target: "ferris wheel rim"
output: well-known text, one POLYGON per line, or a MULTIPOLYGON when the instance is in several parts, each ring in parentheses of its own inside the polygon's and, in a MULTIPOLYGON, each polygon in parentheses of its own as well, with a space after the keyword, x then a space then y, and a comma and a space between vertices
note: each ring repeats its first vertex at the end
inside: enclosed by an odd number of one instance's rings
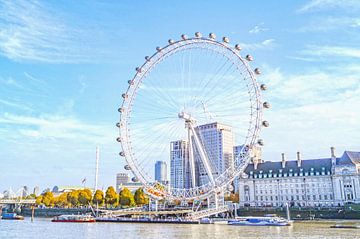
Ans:
MULTIPOLYGON (((251 81, 252 87, 255 93, 255 103, 256 107, 254 116, 249 124, 254 126, 251 135, 246 137, 246 139, 251 139, 248 145, 251 149, 255 145, 260 133, 262 117, 262 103, 259 84, 258 84, 254 73, 245 59, 243 59, 239 53, 239 49, 230 47, 229 42, 219 42, 213 38, 197 37, 193 37, 171 42, 162 48, 158 47, 156 52, 145 60, 141 67, 136 68, 136 72, 134 76, 129 82, 128 90, 123 95, 123 101, 120 109, 122 109, 119 125, 120 139, 123 154, 131 170, 137 178, 147 189, 153 190, 159 193, 160 191, 155 188, 154 183, 149 182, 138 167, 131 151, 131 144, 129 140, 129 132, 128 123, 131 113, 131 109, 135 96, 140 84, 157 64, 179 51, 189 49, 184 47, 192 44, 196 47, 197 44, 207 46, 215 45, 227 52, 232 53, 235 58, 239 60, 239 65, 244 66, 247 72, 247 80, 251 81)), ((228 168, 216 179, 221 179, 221 176, 227 175, 225 183, 222 180, 214 185, 210 185, 206 184, 188 189, 176 188, 171 188, 165 192, 161 191, 167 197, 190 199, 204 197, 210 193, 214 192, 226 186, 236 177, 243 172, 250 160, 250 156, 247 154, 241 159, 243 161, 240 166, 244 169, 239 168, 236 172, 230 173, 228 168)), ((206 49, 215 51, 209 48, 204 47, 206 49)), ((240 160, 237 156, 236 160, 240 160)), ((248 132, 250 135, 250 128, 248 132)), ((217 51, 218 54, 222 53, 217 51)))

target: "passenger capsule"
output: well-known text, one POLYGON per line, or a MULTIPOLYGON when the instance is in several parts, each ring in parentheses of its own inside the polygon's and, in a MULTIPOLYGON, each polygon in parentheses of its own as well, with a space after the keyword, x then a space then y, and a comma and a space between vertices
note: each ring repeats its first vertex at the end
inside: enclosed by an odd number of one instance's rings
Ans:
POLYGON ((229 43, 229 41, 230 41, 228 37, 223 37, 223 42, 225 43, 229 43))
POLYGON ((126 154, 122 151, 118 154, 122 157, 126 156, 124 155, 126 154))
POLYGON ((126 170, 131 170, 131 167, 129 165, 125 165, 124 168, 126 170))
POLYGON ((216 37, 217 36, 213 33, 210 33, 209 36, 210 39, 215 39, 216 37))
POLYGON ((181 37, 184 41, 185 40, 187 39, 187 35, 183 34, 182 33, 181 37))
POLYGON ((122 113, 123 111, 124 113, 124 108, 120 107, 119 109, 118 107, 118 112, 122 113))
POLYGON ((121 138, 119 137, 115 140, 117 140, 117 142, 121 142, 121 138))
POLYGON ((175 41, 173 39, 169 39, 168 42, 169 44, 173 44, 175 41))
POLYGON ((117 122, 116 124, 116 128, 117 126, 119 129, 120 125, 120 122, 117 122))
POLYGON ((246 55, 246 60, 251 61, 253 61, 253 57, 250 55, 246 55))
POLYGON ((196 32, 195 35, 195 37, 200 38, 202 37, 202 34, 200 32, 196 32))
POLYGON ((156 47, 156 50, 159 52, 162 50, 161 47, 156 47))
POLYGON ((130 85, 134 85, 134 80, 129 80, 128 83, 130 85))
POLYGON ((122 96, 122 98, 126 99, 128 97, 126 93, 123 93, 122 96))
POLYGON ((267 121, 263 121, 262 124, 264 127, 269 127, 269 122, 267 121))
POLYGON ((265 145, 264 144, 264 141, 261 139, 260 139, 256 142, 261 146, 265 145))
POLYGON ((141 72, 141 68, 140 67, 136 67, 136 69, 135 70, 140 73, 141 72))
POLYGON ((261 83, 260 88, 262 91, 266 91, 267 90, 267 86, 264 84, 262 84, 261 83))
POLYGON ((254 73, 258 75, 262 74, 261 73, 261 72, 259 68, 255 68, 254 73))
POLYGON ((269 103, 268 102, 264 102, 263 105, 264 108, 270 108, 271 107, 269 103))
POLYGON ((145 56, 145 60, 148 61, 150 61, 150 57, 149 56, 145 56))
POLYGON ((138 179, 135 177, 133 177, 132 180, 132 182, 138 182, 138 179))
POLYGON ((240 51, 242 49, 240 45, 238 44, 236 44, 235 47, 236 50, 240 51))

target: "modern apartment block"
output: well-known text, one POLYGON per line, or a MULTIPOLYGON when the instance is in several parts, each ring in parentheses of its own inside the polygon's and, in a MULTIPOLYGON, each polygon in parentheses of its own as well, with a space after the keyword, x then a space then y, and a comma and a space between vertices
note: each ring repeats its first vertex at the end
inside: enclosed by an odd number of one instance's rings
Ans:
POLYGON ((157 161, 155 164, 155 181, 159 182, 163 184, 167 184, 167 165, 165 161, 157 161))

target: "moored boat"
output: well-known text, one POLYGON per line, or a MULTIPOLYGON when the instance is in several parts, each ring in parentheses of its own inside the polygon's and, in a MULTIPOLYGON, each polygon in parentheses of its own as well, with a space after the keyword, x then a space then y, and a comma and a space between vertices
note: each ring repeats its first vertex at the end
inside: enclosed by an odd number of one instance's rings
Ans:
MULTIPOLYGON (((199 220, 190 220, 179 218, 168 218, 164 219, 158 218, 154 218, 142 217, 138 218, 120 217, 97 217, 96 220, 98 222, 104 222, 123 223, 151 223, 170 224, 200 224, 198 223, 205 224, 200 222, 199 220)), ((206 224, 210 224, 208 223, 206 223, 206 224)))
POLYGON ((231 220, 228 221, 228 225, 247 226, 290 226, 292 223, 292 221, 286 219, 281 217, 275 216, 271 215, 273 216, 255 217, 239 217, 235 219, 231 220))
POLYGON ((96 221, 94 217, 90 215, 59 215, 61 216, 57 216, 52 219, 52 222, 68 222, 85 223, 89 223, 94 222, 96 221))
POLYGON ((1 218, 4 220, 24 220, 24 217, 16 214, 17 213, 4 213, 6 212, 2 213, 1 218))

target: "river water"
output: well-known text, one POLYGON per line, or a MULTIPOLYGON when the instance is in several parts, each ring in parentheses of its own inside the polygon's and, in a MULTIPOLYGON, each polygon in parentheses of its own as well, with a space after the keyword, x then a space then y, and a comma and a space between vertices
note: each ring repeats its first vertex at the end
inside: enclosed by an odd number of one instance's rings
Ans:
MULTIPOLYGON (((287 227, 255 227, 233 226, 217 224, 209 225, 192 225, 174 224, 112 223, 87 223, 83 224, 71 223, 51 223, 51 219, 35 218, 35 222, 31 222, 30 218, 25 218, 25 221, 16 221, 0 220, 0 239, 34 238, 39 239, 64 238, 89 239, 96 238, 115 239, 139 238, 143 239, 152 238, 184 238, 189 239, 194 238, 219 238, 223 239, 242 238, 253 239, 257 238, 266 239, 289 239, 326 239, 353 239, 360 238, 360 229, 333 229, 328 227, 335 224, 335 221, 319 222, 310 221, 308 222, 295 222, 293 226, 287 227)), ((354 222, 360 225, 360 221, 354 222)))

